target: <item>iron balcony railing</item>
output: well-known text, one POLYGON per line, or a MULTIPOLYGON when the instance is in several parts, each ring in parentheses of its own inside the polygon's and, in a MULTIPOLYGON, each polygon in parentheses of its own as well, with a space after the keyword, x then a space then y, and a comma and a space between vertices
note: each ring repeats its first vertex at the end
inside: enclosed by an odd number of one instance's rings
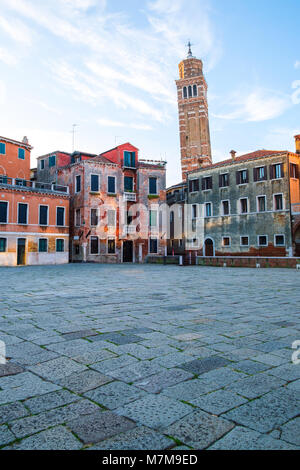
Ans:
POLYGON ((69 194, 69 187, 56 184, 47 183, 27 180, 18 178, 12 178, 5 176, 0 176, 0 185, 22 188, 22 189, 48 191, 59 193, 69 194))
POLYGON ((124 192, 123 199, 125 201, 137 202, 136 201, 136 193, 130 192, 124 192))

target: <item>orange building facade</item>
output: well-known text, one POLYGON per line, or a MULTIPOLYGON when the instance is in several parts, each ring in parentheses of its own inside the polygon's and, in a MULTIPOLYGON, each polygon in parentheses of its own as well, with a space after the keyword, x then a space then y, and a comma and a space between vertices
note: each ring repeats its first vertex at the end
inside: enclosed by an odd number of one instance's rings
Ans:
POLYGON ((25 137, 22 142, 0 137, 0 237, 0 266, 32 265, 49 264, 59 264, 68 263, 69 259, 69 193, 68 188, 52 184, 34 181, 30 181, 30 153, 32 148, 25 137))

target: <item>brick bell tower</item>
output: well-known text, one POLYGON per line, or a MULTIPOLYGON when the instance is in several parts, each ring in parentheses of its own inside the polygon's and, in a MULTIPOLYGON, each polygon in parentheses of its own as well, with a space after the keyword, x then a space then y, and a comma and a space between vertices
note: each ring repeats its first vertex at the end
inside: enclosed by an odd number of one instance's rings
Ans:
POLYGON ((179 80, 176 81, 178 100, 180 139, 182 175, 184 181, 186 178, 186 173, 211 163, 211 149, 209 125, 207 95, 207 84, 203 72, 203 62, 192 55, 191 46, 189 41, 187 58, 179 63, 179 80))

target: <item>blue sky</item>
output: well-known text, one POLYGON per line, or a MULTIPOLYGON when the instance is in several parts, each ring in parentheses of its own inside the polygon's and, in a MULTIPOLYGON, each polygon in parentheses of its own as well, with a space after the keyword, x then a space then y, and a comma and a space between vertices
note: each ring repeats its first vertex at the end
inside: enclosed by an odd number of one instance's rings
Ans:
POLYGON ((190 38, 193 44, 193 54, 203 60, 205 73, 209 88, 209 110, 213 160, 217 161, 228 158, 231 148, 239 154, 261 148, 294 150, 293 134, 300 133, 300 41, 299 30, 300 0, 126 0, 0 0, 0 135, 18 139, 27 134, 34 148, 32 166, 36 165, 34 157, 59 149, 72 151, 72 124, 78 124, 75 148, 93 153, 99 153, 127 140, 140 149, 142 158, 157 159, 163 158, 168 161, 168 185, 180 180, 180 156, 175 80, 178 76, 178 64, 187 54, 185 45, 190 38))

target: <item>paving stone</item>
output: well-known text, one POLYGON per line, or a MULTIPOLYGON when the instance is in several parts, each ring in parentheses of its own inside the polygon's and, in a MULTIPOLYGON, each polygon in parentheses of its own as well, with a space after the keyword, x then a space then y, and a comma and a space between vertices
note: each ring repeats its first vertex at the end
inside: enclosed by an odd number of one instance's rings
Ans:
POLYGON ((115 410, 119 414, 127 417, 135 421, 140 424, 156 429, 161 429, 193 411, 192 407, 168 397, 161 395, 155 396, 149 395, 142 398, 115 410))
POLYGON ((218 390, 193 400, 193 404, 206 411, 215 415, 219 415, 227 411, 245 403, 248 401, 235 393, 228 391, 218 390))
POLYGON ((72 374, 62 379, 59 379, 57 383, 63 387, 68 389, 76 393, 81 394, 88 391, 96 388, 100 386, 108 383, 112 381, 113 379, 93 370, 86 370, 81 372, 72 374))
POLYGON ((196 449, 204 449, 219 439, 233 428, 234 424, 226 420, 209 414, 201 410, 197 410, 168 427, 164 430, 164 434, 170 436, 179 440, 185 444, 196 449))
POLYGON ((288 384, 287 387, 290 390, 295 390, 300 391, 300 379, 295 381, 294 381, 288 384))
POLYGON ((173 398, 193 404, 195 400, 199 399, 199 396, 204 395, 212 391, 217 389, 219 387, 214 383, 208 383, 200 379, 195 379, 193 380, 189 380, 185 383, 180 383, 176 385, 169 387, 165 388, 162 392, 162 394, 173 398))
POLYGON ((167 437, 151 429, 147 428, 143 426, 140 426, 121 434, 120 434, 113 438, 107 439, 99 444, 90 448, 90 450, 152 450, 162 450, 171 448, 175 445, 174 441, 167 437))
POLYGON ((230 384, 226 388, 239 394, 247 398, 255 398, 260 396, 272 390, 280 387, 286 383, 286 382, 276 377, 271 376, 266 373, 260 373, 253 376, 249 376, 230 384))
POLYGON ((163 371, 163 368, 158 365, 148 361, 145 361, 136 363, 130 365, 107 373, 109 375, 117 379, 122 380, 128 383, 140 380, 151 375, 156 374, 163 371))
POLYGON ((11 357, 15 359, 18 358, 22 358, 28 356, 33 356, 40 353, 45 351, 42 348, 37 345, 27 341, 13 345, 8 345, 7 348, 6 353, 8 357, 11 357))
POLYGON ((292 363, 288 364, 285 364, 278 367, 276 367, 272 368, 269 372, 270 374, 279 378, 286 381, 292 381, 298 379, 300 379, 300 369, 299 365, 296 365, 292 363))
POLYGON ((25 401, 24 403, 30 410, 32 414, 36 414, 41 412, 55 408, 80 400, 81 399, 77 395, 73 394, 66 390, 60 390, 38 397, 32 398, 25 401))
POLYGON ((126 329, 125 332, 127 336, 127 334, 140 335, 138 334, 152 333, 153 331, 154 330, 146 327, 136 327, 138 328, 126 329))
POLYGON ((275 439, 267 435, 264 435, 252 430, 243 427, 237 426, 227 434, 208 448, 211 450, 290 450, 294 448, 286 443, 277 439, 275 439))
POLYGON ((85 337, 95 336, 99 334, 95 331, 91 329, 87 329, 89 330, 83 330, 75 332, 65 333, 63 333, 63 335, 64 339, 69 340, 77 339, 85 337))
POLYGON ((94 363, 90 366, 94 369, 105 374, 107 372, 122 368, 123 367, 133 364, 138 363, 137 359, 127 354, 123 354, 123 355, 109 359, 99 362, 94 363))
POLYGON ((85 393, 85 396, 89 398, 93 401, 109 409, 114 409, 122 406, 130 402, 138 399, 146 395, 146 393, 132 385, 128 385, 122 382, 115 382, 102 386, 94 390, 85 393))
POLYGON ((263 343, 253 346, 253 348, 266 353, 281 349, 281 348, 285 348, 287 346, 286 342, 280 341, 271 341, 263 343))
POLYGON ((180 367, 181 368, 188 371, 198 375, 202 374, 209 371, 229 364, 231 362, 230 361, 222 357, 215 356, 204 358, 200 360, 195 360, 185 363, 181 364, 180 367))
POLYGON ((23 417, 28 415, 30 413, 29 412, 22 403, 18 402, 14 402, 6 405, 1 405, 0 408, 0 425, 11 421, 15 419, 23 417))
POLYGON ((193 341, 198 339, 202 337, 203 335, 195 333, 184 333, 186 334, 182 334, 174 336, 173 337, 173 338, 178 340, 179 341, 193 341))
POLYGON ((285 423, 289 420, 297 416, 300 412, 300 404, 299 393, 284 388, 271 392, 261 397, 230 411, 223 415, 224 417, 237 423, 251 428, 260 432, 268 432, 285 423))
POLYGON ((190 361, 191 357, 183 352, 178 351, 174 350, 177 352, 173 352, 170 354, 165 355, 162 357, 157 357, 152 361, 150 361, 154 364, 157 364, 161 366, 166 368, 170 368, 180 366, 181 368, 181 364, 185 361, 190 361))
POLYGON ((281 439, 282 439, 292 444, 298 445, 300 450, 300 416, 296 418, 281 426, 281 439))
POLYGON ((70 375, 75 372, 79 372, 88 368, 68 358, 60 357, 60 358, 48 361, 44 363, 29 367, 29 370, 42 377, 46 379, 54 381, 65 377, 70 375))
POLYGON ((0 447, 11 442, 15 441, 16 438, 15 437, 11 432, 6 425, 2 425, 1 427, 0 425, 0 447))
POLYGON ((239 370, 247 374, 251 375, 270 369, 270 366, 267 365, 259 362, 257 362, 250 360, 245 360, 240 362, 236 363, 232 366, 235 370, 239 370))
POLYGON ((2 377, 19 374, 20 373, 24 371, 24 369, 19 365, 12 362, 6 362, 6 364, 0 364, 0 377, 2 377))
POLYGON ((102 341, 107 341, 120 345, 131 343, 135 343, 141 341, 143 341, 143 338, 136 335, 130 334, 107 333, 92 338, 94 342, 99 340, 102 341))
POLYGON ((246 374, 232 370, 233 365, 230 367, 220 367, 222 368, 212 370, 208 372, 201 375, 201 379, 206 383, 215 385, 215 389, 224 387, 229 384, 233 383, 243 378, 245 378, 248 376, 246 374))
POLYGON ((266 364, 272 366, 278 366, 283 364, 287 361, 286 360, 270 353, 263 353, 265 354, 260 354, 256 356, 255 357, 255 361, 262 362, 260 363, 266 364))
POLYGON ((105 411, 103 412, 97 412, 92 415, 85 416, 72 420, 67 423, 68 428, 75 433, 84 444, 96 443, 110 437, 134 428, 135 424, 131 421, 110 411, 105 411))
POLYGON ((2 404, 9 403, 22 400, 39 395, 43 395, 52 392, 61 388, 59 386, 49 382, 47 382, 29 372, 24 372, 17 375, 8 377, 2 377, 0 380, 0 387, 3 389, 0 392, 0 405, 2 404))
POLYGON ((39 450, 37 451, 46 450, 77 450, 82 448, 82 443, 69 431, 65 427, 60 425, 55 427, 51 429, 46 430, 34 435, 24 439, 20 442, 10 447, 11 450, 39 450))
POLYGON ((164 371, 152 376, 143 379, 135 383, 135 387, 136 386, 150 393, 158 393, 165 388, 187 380, 193 378, 193 374, 182 370, 173 368, 174 369, 164 371))

